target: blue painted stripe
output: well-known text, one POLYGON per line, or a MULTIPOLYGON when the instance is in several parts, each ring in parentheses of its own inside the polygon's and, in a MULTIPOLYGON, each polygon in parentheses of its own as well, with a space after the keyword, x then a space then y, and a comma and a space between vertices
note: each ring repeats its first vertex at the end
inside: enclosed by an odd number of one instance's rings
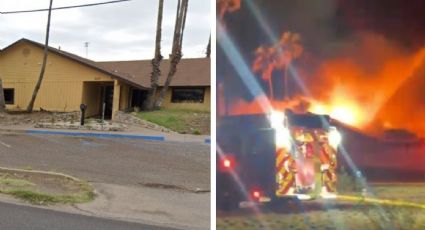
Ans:
POLYGON ((161 141, 165 141, 165 137, 163 136, 157 136, 137 135, 118 134, 104 133, 92 133, 72 132, 53 131, 43 130, 27 130, 26 133, 29 134, 38 134, 55 135, 76 136, 88 137, 107 138, 118 138, 139 139, 148 140, 161 141))
POLYGON ((211 140, 208 138, 206 139, 205 140, 206 145, 207 144, 211 144, 211 140))

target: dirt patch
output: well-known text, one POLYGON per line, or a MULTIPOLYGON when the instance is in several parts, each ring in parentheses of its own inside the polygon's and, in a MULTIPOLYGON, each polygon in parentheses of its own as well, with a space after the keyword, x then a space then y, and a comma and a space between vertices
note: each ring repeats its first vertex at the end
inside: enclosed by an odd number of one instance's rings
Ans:
POLYGON ((191 116, 188 116, 184 118, 184 123, 189 124, 187 128, 183 131, 184 133, 193 134, 198 134, 209 135, 211 131, 210 128, 210 118, 211 120, 210 114, 204 113, 198 113, 194 112, 191 116))
POLYGON ((93 188, 87 183, 66 175, 35 171, 25 170, 3 169, 0 169, 0 193, 10 194, 14 196, 36 204, 57 203, 77 203, 89 201, 94 198, 93 188))

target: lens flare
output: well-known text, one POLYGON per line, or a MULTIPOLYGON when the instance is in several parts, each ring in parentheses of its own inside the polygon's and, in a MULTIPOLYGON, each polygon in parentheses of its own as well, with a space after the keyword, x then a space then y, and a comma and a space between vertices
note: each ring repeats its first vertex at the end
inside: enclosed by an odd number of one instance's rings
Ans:
POLYGON ((336 128, 332 127, 330 128, 328 139, 329 137, 329 143, 332 147, 336 149, 341 142, 342 141, 342 137, 338 130, 336 128))
POLYGON ((272 110, 270 113, 269 118, 271 127, 275 129, 281 128, 284 124, 284 122, 285 116, 283 112, 279 112, 279 111, 272 110))

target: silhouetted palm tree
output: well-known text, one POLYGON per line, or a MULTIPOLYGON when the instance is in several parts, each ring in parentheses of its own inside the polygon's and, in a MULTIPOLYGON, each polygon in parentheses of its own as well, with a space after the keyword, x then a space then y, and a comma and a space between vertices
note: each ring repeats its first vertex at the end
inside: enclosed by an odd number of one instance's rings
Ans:
POLYGON ((220 20, 222 20, 224 16, 227 12, 233 12, 239 9, 241 5, 241 0, 217 0, 217 13, 220 20))
POLYGON ((288 79, 289 75, 288 73, 289 67, 294 59, 300 57, 303 51, 303 48, 300 44, 300 35, 296 33, 284 32, 279 40, 272 46, 259 46, 255 52, 256 57, 253 63, 252 68, 254 72, 260 72, 262 75, 262 79, 268 82, 269 91, 271 100, 274 97, 272 79, 272 74, 274 70, 284 70, 284 90, 285 100, 288 95, 288 79))

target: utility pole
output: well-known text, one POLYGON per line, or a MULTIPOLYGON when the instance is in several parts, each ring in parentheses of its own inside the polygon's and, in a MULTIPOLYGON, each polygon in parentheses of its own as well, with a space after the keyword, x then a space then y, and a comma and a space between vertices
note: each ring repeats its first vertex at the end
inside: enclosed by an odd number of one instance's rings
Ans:
POLYGON ((88 52, 89 42, 86 41, 84 44, 85 46, 86 54, 86 58, 88 58, 88 52))

